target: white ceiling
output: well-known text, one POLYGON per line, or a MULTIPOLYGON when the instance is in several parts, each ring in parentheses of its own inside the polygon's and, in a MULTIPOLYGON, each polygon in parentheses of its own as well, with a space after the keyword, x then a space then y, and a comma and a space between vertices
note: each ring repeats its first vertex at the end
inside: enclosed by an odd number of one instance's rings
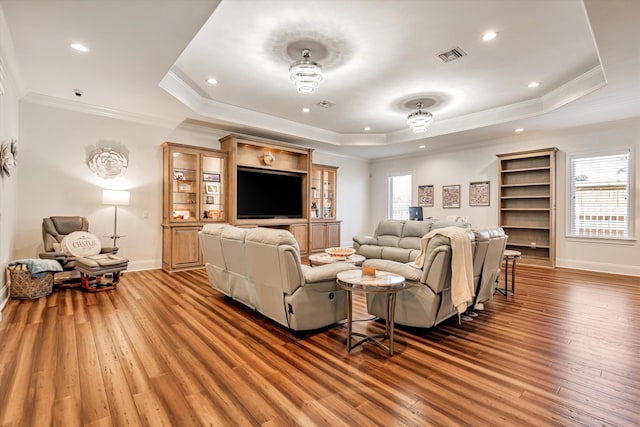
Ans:
POLYGON ((94 111, 126 113, 141 118, 216 127, 235 132, 284 139, 343 154, 376 158, 419 152, 421 143, 432 149, 475 143, 511 135, 517 126, 530 132, 640 116, 640 0, 492 0, 237 0, 33 1, 0 0, 16 53, 23 93, 31 101, 68 106, 86 106, 94 111), (288 67, 302 47, 312 47, 314 60, 322 64, 326 78, 314 94, 298 94, 288 79, 288 67), (416 99, 426 100, 435 121, 426 134, 412 134, 405 122, 416 99), (455 47, 463 49, 468 55, 445 65, 434 55, 455 47), (69 49, 70 42, 84 42, 91 50, 84 54, 69 49), (481 36, 491 29, 499 34, 492 42, 481 41, 481 36), (336 103, 330 110, 317 106, 321 100, 336 103), (220 82, 212 87, 204 81, 213 76, 220 82), (526 86, 533 80, 543 84, 533 90, 526 86), (83 97, 76 97, 73 89, 82 89, 83 97))

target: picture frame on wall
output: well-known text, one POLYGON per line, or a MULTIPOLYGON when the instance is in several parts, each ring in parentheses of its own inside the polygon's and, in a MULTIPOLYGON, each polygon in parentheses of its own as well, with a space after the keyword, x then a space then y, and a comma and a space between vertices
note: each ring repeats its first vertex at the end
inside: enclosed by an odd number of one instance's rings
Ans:
POLYGON ((460 208, 460 199, 461 185, 443 185, 442 199, 443 201, 443 208, 460 208))
POLYGON ((434 207, 434 185, 418 185, 418 205, 424 207, 434 207))
POLYGON ((210 182, 220 182, 220 174, 218 173, 205 173, 207 172, 203 173, 203 181, 210 182))
POLYGON ((482 181, 478 182, 471 182, 469 185, 469 206, 490 206, 490 181, 482 181))

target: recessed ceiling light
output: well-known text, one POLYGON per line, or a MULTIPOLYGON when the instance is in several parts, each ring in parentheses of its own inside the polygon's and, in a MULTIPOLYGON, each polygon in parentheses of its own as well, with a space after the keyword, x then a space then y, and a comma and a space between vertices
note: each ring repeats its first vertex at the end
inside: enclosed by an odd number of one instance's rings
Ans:
POLYGON ((206 82, 211 85, 215 85, 219 83, 218 82, 215 78, 208 78, 206 82))
POLYGON ((494 39, 497 37, 497 33, 493 32, 487 32, 482 36, 482 40, 487 41, 489 41, 494 39))
POLYGON ((372 129, 370 127, 366 127, 365 126, 364 131, 369 131, 372 129))
POLYGON ((540 86, 541 83, 539 82, 532 82, 528 84, 528 87, 531 88, 535 88, 539 86, 540 86))
POLYGON ((427 146, 423 145, 420 145, 419 148, 421 149, 423 149, 427 146))
POLYGON ((77 51, 83 52, 87 52, 90 50, 85 45, 78 43, 73 43, 69 46, 73 49, 77 51))
POLYGON ((522 132, 525 130, 522 128, 519 128, 515 129, 515 132, 522 132))
POLYGON ((301 110, 305 113, 306 113, 310 112, 310 108, 309 108, 306 107, 301 110))

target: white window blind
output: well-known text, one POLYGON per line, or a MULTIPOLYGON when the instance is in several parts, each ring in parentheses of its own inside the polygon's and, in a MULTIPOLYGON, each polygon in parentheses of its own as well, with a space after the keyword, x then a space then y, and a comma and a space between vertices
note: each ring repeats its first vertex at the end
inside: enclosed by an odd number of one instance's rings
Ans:
POLYGON ((389 199, 388 203, 389 209, 389 218, 407 220, 409 219, 409 207, 411 204, 411 185, 412 179, 411 175, 389 176, 389 199))
POLYGON ((630 196, 631 192, 630 169, 630 153, 626 151, 598 155, 575 157, 571 158, 571 235, 581 237, 618 238, 628 238, 630 234, 630 196))

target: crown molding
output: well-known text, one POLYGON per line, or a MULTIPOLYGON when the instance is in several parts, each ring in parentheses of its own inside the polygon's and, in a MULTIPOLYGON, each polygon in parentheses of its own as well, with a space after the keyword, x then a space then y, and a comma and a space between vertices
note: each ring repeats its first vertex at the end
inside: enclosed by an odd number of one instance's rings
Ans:
POLYGON ((160 127, 173 129, 181 123, 184 118, 176 119, 172 119, 135 113, 127 112, 107 107, 93 105, 65 99, 54 97, 32 92, 29 92, 20 100, 25 102, 50 107, 57 108, 104 117, 160 127))

